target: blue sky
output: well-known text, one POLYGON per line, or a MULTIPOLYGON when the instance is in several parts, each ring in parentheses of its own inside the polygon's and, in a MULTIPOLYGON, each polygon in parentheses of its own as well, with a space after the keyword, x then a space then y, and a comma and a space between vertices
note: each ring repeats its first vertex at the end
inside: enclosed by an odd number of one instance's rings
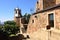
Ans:
POLYGON ((31 13, 30 9, 34 9, 35 7, 36 1, 38 0, 0 0, 0 20, 3 22, 7 20, 13 20, 14 18, 14 8, 19 7, 21 9, 22 13, 23 16, 25 13, 31 13))

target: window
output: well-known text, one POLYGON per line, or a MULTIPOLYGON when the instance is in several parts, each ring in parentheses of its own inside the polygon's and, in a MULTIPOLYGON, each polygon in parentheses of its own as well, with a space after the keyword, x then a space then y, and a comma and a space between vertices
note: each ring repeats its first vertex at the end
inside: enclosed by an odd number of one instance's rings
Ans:
POLYGON ((49 14, 48 17, 50 27, 54 27, 54 14, 52 13, 53 14, 49 14))
POLYGON ((34 20, 32 20, 32 23, 34 23, 34 20))
POLYGON ((34 17, 37 18, 37 16, 34 17))
POLYGON ((17 15, 17 11, 15 11, 16 13, 17 15))

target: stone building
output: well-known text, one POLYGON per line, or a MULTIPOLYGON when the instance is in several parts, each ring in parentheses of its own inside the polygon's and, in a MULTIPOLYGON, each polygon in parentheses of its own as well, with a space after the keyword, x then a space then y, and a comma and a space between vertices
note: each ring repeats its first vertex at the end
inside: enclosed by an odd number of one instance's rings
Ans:
POLYGON ((21 10, 18 8, 15 9, 15 12, 14 19, 17 25, 20 26, 20 33, 24 34, 26 34, 25 37, 26 35, 29 39, 26 40, 60 40, 60 0, 38 0, 36 4, 36 12, 31 15, 28 25, 25 23, 24 24, 25 21, 21 14, 21 10), (27 30, 26 29, 27 32, 24 31, 24 30, 26 24, 27 30), (22 31, 22 29, 23 29, 23 30, 22 31), (24 32, 25 32, 26 33, 24 33, 24 32))
MULTIPOLYGON (((36 13, 35 13, 31 16, 30 21, 28 25, 29 29, 32 27, 37 28, 35 29, 42 28, 46 28, 47 25, 51 25, 49 26, 53 28, 58 28, 59 30, 60 22, 59 24, 60 17, 60 13, 59 15, 60 11, 60 4, 57 2, 57 4, 55 3, 55 5, 54 2, 53 3, 49 3, 52 4, 54 4, 54 5, 52 5, 50 8, 50 5, 47 6, 47 7, 43 5, 45 8, 42 7, 42 9, 38 8, 35 10, 37 10, 36 13), (40 10, 39 11, 39 9, 40 9, 40 10), (32 25, 32 26, 31 27, 31 25, 32 25)), ((39 0, 41 5, 42 5, 40 0, 39 0)), ((57 1, 59 0, 56 0, 55 2, 57 1)), ((44 0, 43 4, 45 2, 44 0)), ((31 31, 30 29, 29 31, 31 31)), ((49 2, 50 2, 50 1, 49 0, 49 2)), ((45 5, 46 5, 46 4, 45 3, 45 5)), ((38 7, 39 7, 39 6, 38 5, 38 7)), ((53 0, 52 0, 52 1, 53 1, 53 0)))
POLYGON ((16 24, 20 29, 19 33, 16 34, 21 36, 20 37, 19 39, 23 40, 22 39, 22 38, 25 39, 27 38, 27 33, 26 35, 27 29, 27 23, 26 19, 22 16, 21 11, 19 8, 15 8, 14 11, 14 20, 16 23, 16 24))
POLYGON ((57 35, 57 36, 56 35, 53 35, 53 34, 55 34, 55 33, 53 33, 53 32, 59 33, 58 32, 60 33, 60 31, 57 31, 57 32, 55 30, 60 30, 60 0, 38 0, 36 4, 36 12, 35 13, 33 13, 33 15, 31 15, 31 17, 30 17, 30 21, 29 20, 28 29, 27 29, 27 34, 29 34, 30 40, 57 40, 57 39, 60 40, 59 37, 60 37, 60 35, 59 36, 57 35), (52 38, 50 38, 51 36, 49 36, 52 33, 52 38), (47 29, 49 29, 48 31, 47 29), (51 30, 53 30, 53 32, 51 30), (44 31, 43 30, 44 30, 44 31), (49 31, 50 30, 50 31, 49 31), (50 33, 50 34, 49 33, 50 33), (48 37, 49 36, 49 37, 48 37), (54 37, 53 37, 54 36, 54 37))
POLYGON ((15 8, 14 11, 14 20, 19 27, 20 25, 20 20, 22 16, 21 14, 21 10, 19 8, 15 8))

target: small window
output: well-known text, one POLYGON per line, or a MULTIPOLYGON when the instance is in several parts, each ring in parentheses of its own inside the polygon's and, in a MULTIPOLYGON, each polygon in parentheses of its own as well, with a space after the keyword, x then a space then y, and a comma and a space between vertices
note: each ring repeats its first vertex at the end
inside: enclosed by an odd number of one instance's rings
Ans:
POLYGON ((37 18, 37 16, 34 17, 37 18))
POLYGON ((16 13, 17 15, 17 10, 16 13))
POLYGON ((48 17, 50 27, 54 27, 54 14, 52 13, 53 14, 49 14, 48 17))
POLYGON ((32 20, 32 23, 34 23, 34 20, 32 20))

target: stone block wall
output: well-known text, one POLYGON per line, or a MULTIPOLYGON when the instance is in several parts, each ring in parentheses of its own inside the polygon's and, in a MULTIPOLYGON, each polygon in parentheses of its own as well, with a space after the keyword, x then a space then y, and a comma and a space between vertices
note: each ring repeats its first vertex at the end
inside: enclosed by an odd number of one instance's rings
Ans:
POLYGON ((55 14, 55 24, 57 29, 60 29, 60 8, 58 9, 56 9, 55 14))
POLYGON ((31 16, 28 26, 27 32, 32 33, 36 31, 42 27, 43 27, 47 24, 44 23, 47 21, 41 19, 45 19, 42 17, 45 15, 41 14, 38 14, 36 15, 31 16), (35 18, 35 16, 36 16, 36 17, 35 18), (34 21, 34 22, 33 23, 33 21, 34 21))
POLYGON ((45 9, 53 6, 56 5, 56 0, 43 0, 43 9, 45 9))
POLYGON ((56 4, 60 4, 60 0, 56 0, 56 4))
POLYGON ((57 4, 60 4, 60 0, 38 0, 38 3, 36 3, 36 11, 38 11, 38 9, 41 10, 54 6, 57 4))
POLYGON ((60 40, 60 30, 56 29, 52 30, 51 33, 50 40, 60 40))
MULTIPOLYGON (((55 33, 53 33, 54 31, 51 32, 52 34, 49 33, 49 34, 50 35, 48 39, 48 32, 46 31, 41 31, 41 28, 44 28, 44 30, 49 23, 48 20, 48 15, 52 13, 54 14, 54 28, 60 30, 60 8, 56 8, 58 9, 51 10, 44 12, 36 14, 31 16, 28 26, 27 32, 31 38, 31 40, 33 39, 33 40, 37 39, 36 40, 38 39, 39 40, 41 39, 44 40, 43 38, 45 38, 45 40, 47 40, 51 40, 49 39, 54 40, 52 39, 57 40, 57 37, 59 38, 59 36, 58 35, 60 34, 56 34, 57 35, 56 39, 54 38, 53 38, 55 34, 55 33), (34 21, 35 22, 32 21, 33 19, 34 21), (44 35, 45 35, 45 36, 44 37, 44 35), (35 38, 35 36, 36 36, 36 37, 35 38), (51 37, 51 38, 50 39, 50 37, 51 37)), ((55 32, 57 33, 59 32, 55 32)))
POLYGON ((51 10, 44 12, 36 14, 31 16, 28 26, 27 32, 30 33, 34 32, 41 28, 46 28, 47 25, 49 25, 49 21, 47 20, 49 20, 48 15, 53 13, 54 17, 54 28, 60 29, 60 8, 52 10, 51 10), (34 21, 34 22, 33 23, 33 21, 34 21))
POLYGON ((17 26, 20 26, 20 18, 15 18, 14 16, 14 21, 15 21, 17 26))
POLYGON ((31 16, 28 26, 27 32, 33 33, 32 32, 36 31, 41 28, 47 28, 45 27, 49 24, 48 21, 48 14, 52 14, 51 13, 55 14, 55 10, 52 11, 51 9, 51 11, 39 13, 31 16), (34 23, 31 22, 34 21, 34 23))
POLYGON ((56 29, 50 30, 40 29, 42 30, 39 30, 31 34, 30 35, 30 39, 26 39, 29 40, 60 40, 60 30, 56 29))
POLYGON ((30 36, 30 40, 48 40, 48 32, 45 30, 39 30, 29 35, 30 36))
POLYGON ((39 10, 43 10, 43 0, 38 0, 38 3, 36 5, 36 11, 39 7, 39 10))

